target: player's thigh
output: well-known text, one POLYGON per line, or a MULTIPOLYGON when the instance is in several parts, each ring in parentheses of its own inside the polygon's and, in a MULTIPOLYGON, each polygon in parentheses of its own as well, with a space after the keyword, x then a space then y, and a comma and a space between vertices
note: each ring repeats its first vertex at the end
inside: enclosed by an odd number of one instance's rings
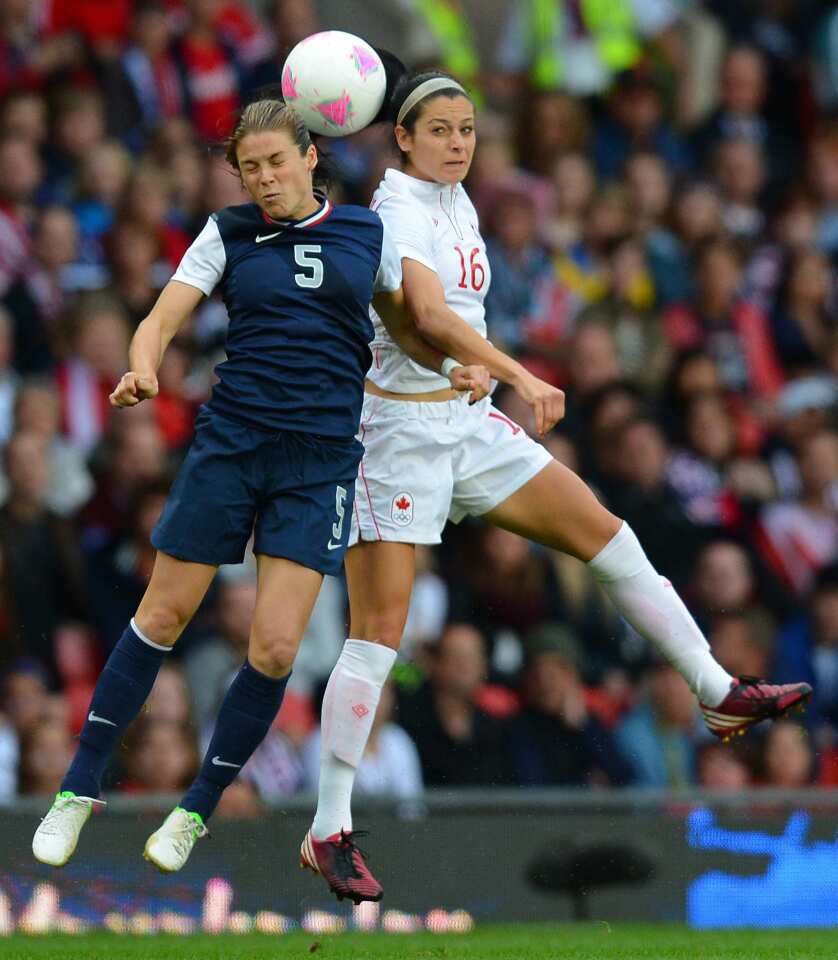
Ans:
POLYGON ((543 469, 507 498, 483 516, 486 520, 541 544, 567 553, 585 562, 590 561, 617 533, 621 525, 621 520, 609 512, 597 499, 589 487, 570 469, 552 459, 543 469))
POLYGON ((185 561, 159 551, 156 556, 151 578, 135 615, 135 622, 144 635, 154 642, 167 646, 173 645, 200 605, 217 571, 217 566, 185 561))
POLYGON ((322 584, 323 575, 318 571, 286 558, 257 554, 257 601, 251 628, 248 657, 253 666, 270 676, 283 676, 289 671, 297 652, 322 584))
POLYGON ((385 541, 361 541, 346 553, 345 564, 350 605, 350 634, 352 638, 382 643, 394 649, 398 649, 407 617, 415 574, 415 546, 409 543, 385 541))

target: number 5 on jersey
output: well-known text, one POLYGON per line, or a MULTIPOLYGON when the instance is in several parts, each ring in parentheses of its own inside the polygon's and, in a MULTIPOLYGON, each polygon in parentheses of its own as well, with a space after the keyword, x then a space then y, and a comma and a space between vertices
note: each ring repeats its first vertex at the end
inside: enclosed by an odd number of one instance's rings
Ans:
POLYGON ((326 547, 330 550, 338 549, 341 545, 342 531, 345 515, 345 501, 347 497, 347 489, 339 485, 336 488, 336 499, 335 508, 337 519, 332 528, 332 535, 326 547))
POLYGON ((318 288, 322 285, 324 273, 323 261, 316 255, 321 253, 321 245, 297 244, 294 248, 294 258, 297 265, 304 268, 307 272, 295 273, 294 278, 297 285, 303 288, 312 289, 318 288))

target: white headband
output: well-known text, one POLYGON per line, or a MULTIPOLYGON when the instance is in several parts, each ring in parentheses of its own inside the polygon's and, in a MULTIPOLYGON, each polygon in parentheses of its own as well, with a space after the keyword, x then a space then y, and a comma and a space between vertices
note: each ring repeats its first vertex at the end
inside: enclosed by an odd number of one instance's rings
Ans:
POLYGON ((400 109, 396 121, 397 125, 401 125, 404 118, 419 102, 430 94, 444 90, 457 90, 467 97, 468 95, 463 87, 455 79, 444 77, 434 77, 422 83, 408 95, 400 109))

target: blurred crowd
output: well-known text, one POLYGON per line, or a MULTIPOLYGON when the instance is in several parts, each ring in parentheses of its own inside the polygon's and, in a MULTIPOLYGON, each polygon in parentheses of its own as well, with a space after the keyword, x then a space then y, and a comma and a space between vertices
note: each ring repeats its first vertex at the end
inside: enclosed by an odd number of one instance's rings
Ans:
MULTIPOLYGON (((419 570, 403 651, 388 685, 359 775, 357 792, 397 794, 406 816, 420 809, 423 786, 794 786, 838 784, 838 57, 838 11, 827 0, 609 0, 368 1, 369 40, 389 44, 411 65, 446 67, 467 82, 479 104, 478 149, 467 186, 481 214, 494 274, 486 310, 492 340, 568 393, 568 416, 543 442, 633 526, 656 566, 678 589, 731 673, 814 683, 815 699, 807 714, 723 747, 704 733, 686 684, 609 607, 583 564, 476 521, 449 528, 441 547, 418 549, 419 570)), ((220 298, 206 300, 163 358, 158 399, 115 414, 106 397, 125 368, 129 338, 211 211, 245 199, 219 149, 240 105, 276 87, 283 56, 299 39, 354 12, 354 5, 323 0, 0 0, 0 800, 54 792, 70 759, 100 667, 142 595, 154 559, 148 538, 222 357, 227 318, 220 298)), ((252 561, 222 573, 172 656, 109 772, 109 790, 180 791, 194 774, 221 699, 245 652, 256 591, 252 561)), ((222 814, 247 816, 279 798, 317 786, 319 699, 346 632, 346 593, 340 579, 327 579, 276 726, 224 798, 222 814)), ((339 172, 333 199, 365 204, 394 153, 387 125, 326 145, 339 172)), ((506 414, 529 429, 529 412, 503 389, 496 399, 506 414)))

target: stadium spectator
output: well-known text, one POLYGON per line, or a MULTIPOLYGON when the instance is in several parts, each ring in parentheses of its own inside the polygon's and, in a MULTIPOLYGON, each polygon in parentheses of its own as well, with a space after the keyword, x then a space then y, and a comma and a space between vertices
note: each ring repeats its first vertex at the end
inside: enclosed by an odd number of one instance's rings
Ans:
POLYGON ((168 481, 152 479, 135 485, 127 509, 126 528, 119 527, 97 531, 106 540, 98 547, 92 536, 88 543, 88 576, 93 620, 101 638, 114 637, 114 628, 130 619, 147 587, 153 565, 154 552, 149 540, 151 532, 161 513, 169 487, 168 481))
POLYGON ((85 547, 93 550, 131 531, 133 502, 138 490, 148 483, 167 477, 165 439, 155 419, 155 409, 150 405, 148 411, 129 418, 113 418, 108 433, 97 452, 96 493, 83 510, 80 519, 85 547))
POLYGON ((804 729, 794 722, 785 720, 772 725, 766 732, 761 760, 759 782, 761 786, 791 789, 807 787, 813 783, 816 773, 816 761, 810 740, 804 729))
POLYGON ((606 489, 615 512, 622 516, 643 540, 647 554, 658 570, 670 579, 678 590, 689 583, 703 538, 700 529, 687 517, 676 494, 667 483, 666 470, 670 452, 662 431, 652 420, 636 419, 624 425, 614 439, 617 461, 616 476, 608 478, 606 489))
POLYGON ((633 778, 630 768, 618 749, 610 733, 589 709, 580 676, 582 653, 578 640, 571 632, 559 625, 545 625, 527 637, 526 652, 527 661, 523 676, 523 708, 511 723, 510 750, 515 782, 524 786, 580 786, 602 784, 620 786, 630 783, 633 778))
POLYGON ((790 376, 805 374, 824 364, 833 341, 837 321, 834 284, 828 258, 815 249, 805 249, 796 253, 791 259, 781 282, 772 319, 773 336, 786 372, 790 376))
POLYGON ((132 161, 128 152, 118 141, 108 140, 82 159, 72 210, 77 222, 79 234, 78 262, 72 272, 78 286, 88 289, 99 289, 107 284, 109 273, 106 250, 106 241, 113 224, 131 173, 132 161))
POLYGON ((31 141, 19 135, 5 133, 0 136, 0 297, 4 297, 24 269, 31 247, 30 231, 32 215, 31 205, 42 176, 41 163, 36 149, 31 141))
POLYGON ((187 113, 196 133, 206 142, 218 142, 232 130, 235 112, 240 107, 241 69, 232 47, 217 24, 221 9, 221 0, 186 0, 187 22, 184 31, 174 44, 174 58, 182 80, 187 113))
POLYGON ((487 675, 487 663, 484 638, 478 630, 467 624, 451 623, 428 653, 428 681, 421 689, 411 695, 403 695, 399 702, 399 721, 416 745, 422 764, 424 783, 429 786, 484 786, 510 783, 508 751, 508 727, 505 722, 489 715, 474 704, 487 675))
POLYGON ((53 115, 51 136, 47 144, 45 177, 39 195, 40 202, 66 204, 73 200, 84 164, 89 156, 95 152, 103 145, 105 138, 105 116, 103 96, 98 90, 66 85, 56 96, 53 115))
POLYGON ((741 255, 730 241, 715 240, 707 243, 699 253, 696 270, 697 294, 695 308, 677 304, 666 311, 663 320, 668 337, 676 350, 702 345, 718 364, 722 380, 726 389, 761 400, 773 398, 782 386, 783 377, 770 332, 769 321, 757 304, 742 299, 739 294, 742 277, 741 255))
POLYGON ((58 719, 46 719, 38 722, 23 738, 21 745, 20 778, 20 793, 27 795, 51 797, 59 790, 64 770, 72 758, 73 748, 73 739, 65 724, 58 719))
POLYGON ((103 294, 91 294, 79 301, 75 312, 72 348, 67 357, 55 371, 61 397, 63 428, 71 442, 85 453, 89 453, 103 435, 110 415, 108 396, 113 388, 114 378, 127 362, 128 333, 126 316, 118 302, 103 294))
MULTIPOLYGON (((46 378, 33 377, 22 380, 15 399, 14 426, 16 432, 30 432, 41 437, 46 445, 49 469, 49 475, 45 497, 46 506, 59 516, 75 519, 77 512, 89 499, 93 491, 94 485, 83 456, 60 432, 61 415, 59 394, 54 383, 46 378)), ((0 488, 3 494, 7 494, 8 482, 4 473, 0 473, 0 488)))
POLYGON ((194 735, 188 725, 171 720, 165 720, 143 715, 135 723, 126 735, 129 743, 124 762, 125 766, 125 777, 119 784, 120 790, 132 793, 143 792, 172 793, 181 791, 190 783, 198 767, 198 753, 194 735))
POLYGON ((69 211, 61 207, 48 207, 42 210, 34 226, 32 242, 32 256, 8 290, 2 302, 13 318, 14 368, 21 373, 47 373, 54 366, 60 345, 60 322, 69 298, 69 269, 79 257, 79 234, 76 220, 69 211))
POLYGON ((835 560, 838 555, 838 516, 836 512, 838 489, 838 435, 833 431, 824 430, 808 438, 801 444, 798 459, 802 493, 797 501, 769 504, 763 510, 760 521, 761 547, 765 559, 789 588, 799 593, 805 592, 812 584, 819 568, 835 560))
POLYGON ((692 160, 689 149, 667 120, 664 100, 657 82, 649 70, 642 67, 620 73, 608 99, 608 108, 596 126, 592 147, 593 159, 598 175, 607 180, 620 175, 632 152, 639 150, 650 150, 664 157, 668 166, 674 173, 683 174, 689 170, 692 160))
POLYGON ((5 717, 18 738, 28 735, 41 721, 62 718, 63 708, 60 698, 49 692, 46 672, 37 661, 21 659, 11 664, 3 676, 0 688, 0 706, 5 717))
POLYGON ((622 720, 615 733, 617 744, 634 772, 634 781, 638 786, 657 787, 683 787, 695 783, 696 710, 694 702, 688 695, 686 684, 674 668, 665 663, 659 663, 648 671, 642 682, 643 695, 635 708, 622 720))
POLYGON ((698 785, 708 790, 727 791, 741 791, 751 786, 751 776, 749 768, 731 744, 723 744, 708 742, 698 748, 697 757, 698 785))
POLYGON ((733 675, 759 677, 771 675, 773 656, 774 624, 770 619, 755 611, 749 614, 731 612, 716 616, 709 626, 708 637, 715 658, 733 675))
POLYGON ((55 630, 63 619, 70 617, 85 619, 88 614, 88 600, 83 564, 71 523, 51 512, 45 502, 50 474, 47 445, 43 437, 31 431, 15 434, 5 448, 5 468, 9 486, 8 499, 0 510, 0 550, 3 556, 4 578, 13 614, 9 626, 12 646, 25 650, 28 656, 36 657, 53 672, 54 668, 53 638, 55 630))
POLYGON ((118 69, 109 90, 109 105, 112 123, 135 148, 141 148, 147 136, 167 120, 178 116, 182 113, 184 101, 180 77, 171 51, 172 25, 165 3, 147 2, 134 8, 131 24, 131 41, 122 51, 118 69))

